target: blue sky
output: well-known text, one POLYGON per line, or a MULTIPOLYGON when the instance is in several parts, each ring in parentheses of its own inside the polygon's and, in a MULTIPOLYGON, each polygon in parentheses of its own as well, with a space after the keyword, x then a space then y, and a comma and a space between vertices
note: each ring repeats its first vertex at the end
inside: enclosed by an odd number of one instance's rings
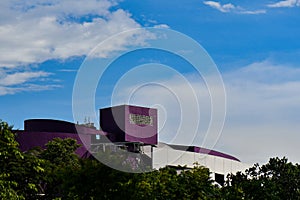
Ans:
MULTIPOLYGON (((191 0, 187 1, 177 0, 172 1, 130 0, 117 1, 101 0, 79 0, 75 2, 70 0, 26 0, 2 0, 0 4, 0 106, 0 118, 12 124, 17 128, 22 129, 24 120, 30 118, 52 118, 73 121, 72 104, 73 88, 77 73, 87 56, 99 43, 120 32, 137 28, 152 27, 162 27, 180 32, 194 39, 207 51, 217 66, 223 78, 227 96, 226 106, 227 110, 224 128, 220 138, 213 134, 206 137, 216 142, 215 149, 235 155, 245 162, 266 162, 270 156, 286 156, 293 161, 300 162, 298 143, 300 139, 300 103, 300 25, 300 0, 238 1, 207 1, 191 0)), ((115 61, 105 73, 97 88, 95 99, 95 109, 111 105, 112 94, 116 88, 114 103, 124 103, 134 85, 134 80, 142 77, 172 88, 184 97, 181 104, 191 105, 192 97, 189 93, 180 93, 186 90, 185 82, 180 80, 178 73, 185 76, 191 85, 205 90, 203 81, 185 60, 164 51, 144 50, 134 52, 115 61), (153 62, 153 71, 146 74, 137 70, 133 73, 141 73, 134 76, 127 75, 131 68, 153 62), (163 70, 165 65, 178 71, 163 70)), ((153 85, 145 85, 144 89, 139 90, 131 97, 130 102, 141 105, 156 106, 160 111, 161 140, 166 142, 189 143, 189 134, 175 135, 182 112, 178 109, 178 104, 166 90, 153 85)), ((210 114, 209 93, 199 91, 195 93, 200 100, 202 123, 192 143, 196 145, 202 144, 204 133, 209 125, 210 114)), ((109 56, 116 52, 136 43, 130 36, 122 35, 105 47, 101 59, 109 56)), ((146 31, 134 37, 141 44, 149 39, 146 31)), ((193 111, 193 106, 186 109, 193 111)), ((221 90, 216 86, 215 91, 221 90)))

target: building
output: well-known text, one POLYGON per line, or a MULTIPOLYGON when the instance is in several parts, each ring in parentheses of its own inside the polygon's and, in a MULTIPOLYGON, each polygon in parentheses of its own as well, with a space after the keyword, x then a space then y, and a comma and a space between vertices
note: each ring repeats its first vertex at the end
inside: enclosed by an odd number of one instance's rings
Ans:
MULTIPOLYGON (((86 157, 97 156, 99 152, 105 152, 109 150, 123 154, 126 158, 130 157, 139 164, 142 163, 147 167, 156 169, 167 166, 178 167, 179 165, 187 168, 191 168, 197 163, 209 168, 212 173, 213 178, 222 184, 226 174, 244 170, 249 167, 238 159, 230 155, 220 152, 195 146, 187 146, 171 144, 166 144, 158 141, 158 118, 156 109, 129 105, 118 106, 100 109, 100 124, 101 130, 96 130, 90 123, 87 125, 81 125, 59 120, 47 119, 30 119, 24 121, 24 131, 18 131, 17 139, 20 144, 21 151, 26 151, 36 146, 44 147, 46 143, 56 137, 76 139, 81 146, 77 149, 76 153, 82 157, 86 157)), ((109 165, 110 163, 103 163, 109 165)))

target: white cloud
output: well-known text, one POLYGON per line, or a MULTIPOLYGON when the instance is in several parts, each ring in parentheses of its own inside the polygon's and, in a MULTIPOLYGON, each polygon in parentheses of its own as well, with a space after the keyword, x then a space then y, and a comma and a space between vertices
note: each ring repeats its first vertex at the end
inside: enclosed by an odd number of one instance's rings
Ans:
POLYGON ((12 74, 7 74, 3 77, 1 77, 0 81, 0 85, 3 86, 9 86, 21 84, 26 82, 35 78, 45 77, 50 75, 50 73, 40 71, 38 72, 20 72, 12 74))
POLYGON ((203 3, 206 5, 211 6, 211 7, 216 9, 222 12, 229 12, 235 9, 235 6, 232 4, 231 3, 222 5, 218 2, 212 1, 204 1, 203 3))
POLYGON ((64 72, 77 72, 79 70, 75 69, 60 69, 57 71, 64 72))
MULTIPOLYGON (((243 161, 251 164, 255 162, 267 162, 268 158, 275 156, 286 156, 293 161, 300 162, 299 158, 300 150, 298 147, 299 136, 300 104, 300 69, 294 67, 282 65, 276 65, 271 62, 265 61, 251 64, 236 70, 224 73, 223 76, 225 86, 227 93, 227 112, 225 126, 222 135, 214 149, 232 154, 238 157, 243 161)), ((184 143, 189 144, 194 131, 195 112, 197 112, 194 102, 194 97, 190 90, 189 86, 175 76, 172 78, 168 77, 164 78, 160 78, 156 77, 152 82, 161 83, 168 88, 147 85, 132 93, 133 89, 140 85, 127 86, 121 84, 124 88, 119 90, 119 103, 124 103, 129 96, 132 104, 143 105, 152 106, 156 104, 160 104, 159 111, 165 117, 159 118, 161 124, 167 119, 165 129, 161 132, 160 139, 166 142, 184 143), (182 110, 179 106, 185 104, 188 113, 191 113, 189 120, 185 121, 187 131, 178 135, 174 135, 181 122, 182 110), (170 89, 175 95, 171 94, 170 89)), ((197 88, 196 93, 199 101, 200 115, 200 125, 198 134, 193 143, 195 145, 201 145, 204 138, 204 134, 208 127, 210 118, 210 96, 204 83, 195 78, 190 78, 189 81, 193 88, 197 88)), ((206 138, 210 141, 216 140, 216 134, 213 133, 206 138)), ((210 87, 219 94, 221 89, 218 85, 210 87)), ((220 97, 219 104, 223 103, 220 97)), ((130 83, 134 83, 132 78, 130 83)))
POLYGON ((233 152, 243 160, 251 163, 256 162, 267 162, 268 158, 274 156, 286 156, 291 160, 299 162, 299 151, 295 142, 300 139, 298 132, 299 128, 300 110, 299 101, 300 103, 300 69, 288 66, 280 65, 276 65, 268 61, 264 61, 251 64, 240 69, 230 72, 224 74, 224 80, 227 91, 228 103, 227 122, 220 142, 220 146, 233 152))
POLYGON ((279 2, 267 5, 269 7, 275 8, 286 7, 293 7, 300 6, 300 0, 286 0, 282 1, 279 1, 279 2))
POLYGON ((253 14, 251 15, 258 14, 262 14, 266 13, 266 10, 247 10, 239 6, 236 6, 231 3, 225 4, 222 5, 220 2, 212 1, 204 1, 203 3, 224 13, 228 13, 231 12, 239 14, 253 14))
POLYGON ((17 72, 11 73, 7 73, 3 70, 0 70, 0 96, 10 94, 14 94, 19 92, 28 91, 38 91, 47 90, 55 88, 60 87, 60 85, 50 83, 54 81, 49 81, 48 79, 44 80, 42 79, 51 75, 51 73, 40 71, 33 72, 31 71, 17 72), (39 82, 43 82, 47 81, 49 83, 42 85, 41 85, 34 83, 37 79, 39 82))
MULTIPOLYGON (((0 66, 11 67, 33 63, 39 63, 49 59, 65 59, 74 56, 78 56, 85 55, 100 42, 112 35, 129 29, 141 27, 131 18, 130 14, 121 9, 114 11, 109 10, 113 4, 111 1, 105 0, 98 1, 94 0, 84 1, 85 0, 75 1, 68 0, 60 1, 40 1, 36 0, 24 1, 16 1, 4 0, 1 7, 0 22, 0 41, 1 45, 0 50, 0 66), (85 18, 91 18, 86 21, 85 18)), ((121 48, 120 46, 132 41, 127 38, 119 38, 125 42, 112 44, 109 51, 121 48)))
POLYGON ((265 14, 266 12, 267 11, 262 9, 260 10, 252 10, 254 11, 248 10, 243 10, 239 11, 239 13, 244 14, 254 15, 259 14, 265 14))
POLYGON ((152 26, 155 28, 171 28, 166 24, 159 24, 157 25, 152 26))
POLYGON ((49 90, 61 87, 60 85, 46 85, 28 84, 24 84, 24 85, 17 87, 4 87, 0 85, 0 96, 6 95, 10 95, 21 92, 25 92, 40 91, 49 90))
MULTIPOLYGON (((20 90, 14 89, 12 93, 10 88, 4 89, 18 80, 21 89, 21 84, 26 84, 30 79, 26 78, 32 76, 36 76, 35 78, 46 76, 47 72, 31 72, 29 65, 38 64, 51 59, 67 59, 74 56, 81 56, 86 55, 98 44, 107 38, 117 33, 131 29, 139 28, 140 26, 136 21, 132 19, 130 13, 121 9, 113 9, 118 2, 113 0, 30 0, 25 1, 19 0, 1 0, 0 5, 1 10, 0 15, 0 68, 6 76, 0 76, 0 81, 2 89, 2 94, 10 94, 20 90)), ((129 45, 138 43, 142 44, 149 35, 144 31, 138 30, 127 34, 122 34, 119 38, 114 40, 99 52, 98 56, 107 57, 111 52, 125 48, 129 45)), ((26 87, 28 89, 34 87, 26 87)))
POLYGON ((250 81, 258 83, 266 83, 270 84, 281 83, 292 81, 298 81, 300 76, 300 69, 294 67, 282 65, 278 65, 274 64, 271 62, 266 60, 266 61, 259 62, 255 62, 251 64, 231 72, 224 75, 226 79, 231 80, 231 84, 236 82, 241 83, 249 83, 250 81))

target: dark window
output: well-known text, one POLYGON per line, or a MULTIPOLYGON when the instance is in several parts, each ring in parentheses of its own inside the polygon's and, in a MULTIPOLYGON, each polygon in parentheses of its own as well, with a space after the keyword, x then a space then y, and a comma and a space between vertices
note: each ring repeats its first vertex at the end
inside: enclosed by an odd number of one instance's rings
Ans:
POLYGON ((215 173, 215 181, 222 186, 224 185, 224 174, 221 174, 215 173))

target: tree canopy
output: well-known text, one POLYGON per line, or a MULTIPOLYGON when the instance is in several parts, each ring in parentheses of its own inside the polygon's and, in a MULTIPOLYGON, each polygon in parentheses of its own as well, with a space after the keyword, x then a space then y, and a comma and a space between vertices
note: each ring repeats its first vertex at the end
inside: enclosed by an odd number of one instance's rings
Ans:
POLYGON ((226 186, 222 188, 223 196, 229 199, 296 199, 300 199, 300 164, 293 164, 286 159, 285 157, 281 159, 277 157, 275 158, 271 158, 267 164, 260 166, 256 164, 252 167, 248 169, 243 173, 239 172, 235 175, 231 174, 227 177, 226 186))
POLYGON ((261 166, 257 164, 243 172, 228 175, 224 187, 218 186, 211 178, 211 172, 205 167, 198 165, 191 169, 187 169, 179 166, 176 168, 167 167, 147 173, 127 173, 118 171, 111 168, 94 159, 87 159, 79 158, 74 152, 79 146, 74 139, 67 138, 67 139, 56 138, 48 143, 44 149, 38 147, 25 152, 21 152, 15 139, 16 135, 12 132, 12 127, 0 120, 0 199, 141 199, 145 200, 150 199, 241 199, 300 199, 300 165, 289 162, 287 158, 271 158, 267 164, 261 166))
POLYGON ((35 156, 21 152, 17 145, 19 145, 15 139, 15 135, 12 131, 12 127, 7 124, 6 122, 0 121, 0 170, 1 168, 0 177, 0 195, 1 199, 29 199, 36 195, 40 192, 39 183, 40 178, 43 176, 44 170, 43 165, 44 161, 35 156))

